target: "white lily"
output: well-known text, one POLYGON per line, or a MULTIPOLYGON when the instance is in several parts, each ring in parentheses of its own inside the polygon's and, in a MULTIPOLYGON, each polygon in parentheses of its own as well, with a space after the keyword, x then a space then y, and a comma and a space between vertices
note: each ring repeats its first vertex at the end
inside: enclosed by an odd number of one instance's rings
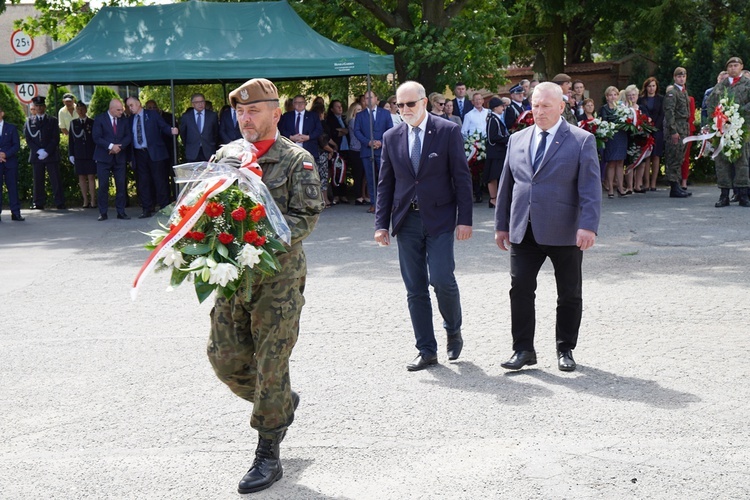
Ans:
POLYGON ((238 279, 238 269, 233 264, 225 263, 220 263, 210 268, 209 284, 217 284, 222 287, 224 287, 231 281, 238 279))
POLYGON ((241 265, 253 268, 255 264, 259 263, 261 259, 260 258, 264 250, 258 247, 249 244, 245 244, 237 256, 237 260, 241 265))

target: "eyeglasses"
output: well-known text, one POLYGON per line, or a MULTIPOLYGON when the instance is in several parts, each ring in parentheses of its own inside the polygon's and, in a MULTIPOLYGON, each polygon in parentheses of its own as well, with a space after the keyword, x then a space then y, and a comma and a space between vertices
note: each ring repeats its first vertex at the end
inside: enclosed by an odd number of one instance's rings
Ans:
POLYGON ((437 105, 444 106, 445 104, 445 102, 436 102, 435 104, 437 105))
POLYGON ((203 100, 198 100, 196 101, 192 101, 192 104, 201 104, 206 102, 203 100))
POLYGON ((420 100, 407 102, 405 103, 396 103, 397 108, 399 109, 403 109, 404 105, 410 108, 414 108, 420 101, 421 103, 421 98, 420 100))

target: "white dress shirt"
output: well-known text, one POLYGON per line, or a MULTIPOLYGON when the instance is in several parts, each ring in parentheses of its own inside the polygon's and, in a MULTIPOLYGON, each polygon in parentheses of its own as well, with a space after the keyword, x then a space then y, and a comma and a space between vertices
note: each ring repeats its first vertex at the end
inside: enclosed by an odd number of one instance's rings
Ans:
POLYGON ((461 131, 465 138, 477 131, 479 131, 483 134, 485 134, 487 116, 490 111, 486 107, 479 111, 475 108, 467 113, 463 119, 463 123, 461 131))
MULTIPOLYGON (((420 156, 424 145, 426 134, 426 127, 428 119, 428 115, 426 113, 425 116, 421 123, 416 127, 420 129, 420 156)), ((415 138, 412 126, 407 124, 409 133, 408 134, 408 153, 411 154, 411 153, 415 138)))
MULTIPOLYGON (((542 137, 542 129, 535 125, 534 128, 534 138, 531 145, 530 158, 531 162, 533 163, 540 142, 542 137)), ((547 130, 548 134, 546 144, 545 152, 545 156, 550 147, 559 128, 563 120, 562 116, 554 126, 547 130)), ((544 162, 544 156, 541 161, 544 162)))

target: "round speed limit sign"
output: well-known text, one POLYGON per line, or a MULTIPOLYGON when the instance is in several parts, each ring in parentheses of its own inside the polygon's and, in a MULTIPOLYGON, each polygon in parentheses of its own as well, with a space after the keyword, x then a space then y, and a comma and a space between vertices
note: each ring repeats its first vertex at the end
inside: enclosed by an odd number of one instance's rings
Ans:
POLYGON ((34 45, 33 39, 29 35, 24 32, 20 30, 15 30, 11 35, 10 41, 12 50, 19 56, 27 56, 32 52, 34 45))
POLYGON ((30 104, 33 98, 38 95, 38 89, 36 84, 28 83, 18 84, 17 83, 15 91, 16 95, 21 102, 25 104, 30 104))

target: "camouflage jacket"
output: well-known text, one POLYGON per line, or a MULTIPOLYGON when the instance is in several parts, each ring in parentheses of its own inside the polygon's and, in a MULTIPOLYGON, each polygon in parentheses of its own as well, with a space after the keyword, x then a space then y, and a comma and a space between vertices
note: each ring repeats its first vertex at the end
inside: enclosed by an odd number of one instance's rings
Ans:
POLYGON ((563 119, 572 125, 577 126, 578 122, 573 112, 572 111, 570 103, 566 99, 565 104, 565 108, 562 115, 563 119))
POLYGON ((671 85, 666 88, 664 103, 664 131, 665 137, 673 135, 677 133, 684 137, 689 134, 689 97, 687 92, 682 92, 675 85, 671 85))
MULTIPOLYGON (((262 180, 269 190, 286 221, 291 231, 291 246, 287 253, 278 255, 282 270, 278 275, 262 279, 263 283, 306 276, 306 260, 302 246, 302 242, 312 231, 324 206, 321 190, 320 180, 314 160, 308 152, 280 134, 275 142, 265 155, 258 159, 258 163, 263 171, 262 180)), ((222 147, 216 154, 217 161, 226 157, 239 156, 244 152, 245 139, 239 139, 222 147)))
POLYGON ((713 120, 712 115, 721 98, 723 98, 725 93, 734 98, 736 104, 740 105, 740 112, 747 120, 750 115, 750 78, 742 76, 739 81, 734 85, 729 85, 729 79, 727 78, 717 84, 714 88, 708 99, 708 112, 709 120, 713 120))

